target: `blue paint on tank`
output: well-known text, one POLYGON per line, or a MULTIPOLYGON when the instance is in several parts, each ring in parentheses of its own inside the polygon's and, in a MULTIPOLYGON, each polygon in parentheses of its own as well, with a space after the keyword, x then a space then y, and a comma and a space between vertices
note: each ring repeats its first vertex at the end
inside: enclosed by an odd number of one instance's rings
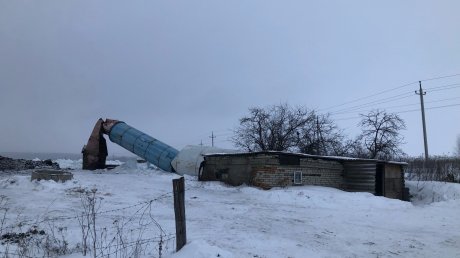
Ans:
POLYGON ((171 164, 172 160, 177 156, 178 150, 136 129, 123 122, 118 122, 111 128, 109 133, 108 133, 110 140, 151 163, 165 171, 174 172, 174 170, 171 164))

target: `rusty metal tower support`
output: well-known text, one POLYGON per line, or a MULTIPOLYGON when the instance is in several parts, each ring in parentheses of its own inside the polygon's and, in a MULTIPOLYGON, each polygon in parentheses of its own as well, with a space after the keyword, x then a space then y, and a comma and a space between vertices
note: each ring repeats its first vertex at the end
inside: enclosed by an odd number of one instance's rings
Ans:
POLYGON ((96 123, 91 134, 87 143, 82 149, 83 159, 83 169, 88 170, 102 169, 105 168, 106 158, 108 154, 106 141, 102 134, 104 133, 103 126, 104 120, 100 118, 96 123))
POLYGON ((106 121, 99 119, 94 127, 93 131, 87 143, 83 148, 83 169, 93 170, 105 168, 105 163, 108 152, 105 137, 104 139, 103 134, 109 135, 109 139, 127 150, 146 160, 165 171, 174 172, 171 162, 178 155, 178 150, 130 126, 123 122, 116 120, 106 119, 106 121))

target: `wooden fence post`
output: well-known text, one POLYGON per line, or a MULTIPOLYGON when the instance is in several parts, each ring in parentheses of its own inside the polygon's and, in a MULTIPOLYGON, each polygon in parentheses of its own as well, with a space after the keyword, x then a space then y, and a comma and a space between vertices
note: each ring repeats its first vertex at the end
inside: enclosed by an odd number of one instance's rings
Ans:
POLYGON ((176 234, 176 251, 179 251, 186 243, 186 229, 185 206, 185 196, 184 181, 184 177, 177 179, 173 179, 174 207, 175 212, 176 234))

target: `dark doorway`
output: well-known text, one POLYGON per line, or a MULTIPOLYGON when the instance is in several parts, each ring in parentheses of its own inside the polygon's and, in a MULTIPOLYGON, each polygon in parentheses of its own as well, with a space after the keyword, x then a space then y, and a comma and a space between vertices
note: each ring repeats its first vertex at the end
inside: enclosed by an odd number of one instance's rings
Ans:
POLYGON ((378 196, 384 196, 384 181, 385 183, 384 176, 384 164, 377 164, 376 170, 375 187, 375 195, 378 196))

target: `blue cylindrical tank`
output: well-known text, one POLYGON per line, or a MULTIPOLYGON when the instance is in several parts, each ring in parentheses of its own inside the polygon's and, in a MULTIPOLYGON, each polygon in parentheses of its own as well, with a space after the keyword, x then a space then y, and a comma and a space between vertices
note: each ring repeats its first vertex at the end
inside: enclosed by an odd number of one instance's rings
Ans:
POLYGON ((119 145, 144 159, 165 171, 174 172, 174 170, 171 164, 172 160, 177 156, 178 150, 130 126, 123 122, 117 122, 110 130, 108 134, 111 141, 119 145))

